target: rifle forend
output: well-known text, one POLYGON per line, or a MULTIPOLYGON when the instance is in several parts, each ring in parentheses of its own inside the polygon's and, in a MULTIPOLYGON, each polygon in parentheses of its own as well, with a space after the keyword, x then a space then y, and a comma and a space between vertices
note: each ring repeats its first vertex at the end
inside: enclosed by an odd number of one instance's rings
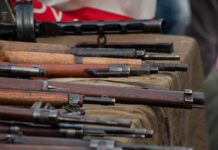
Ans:
POLYGON ((90 104, 109 105, 114 105, 115 103, 115 99, 104 96, 97 97, 93 97, 76 94, 71 94, 56 92, 57 93, 49 92, 31 91, 13 90, 9 90, 1 89, 0 92, 0 105, 4 105, 23 106, 30 106, 34 104, 34 103, 38 101, 51 104, 53 106, 60 108, 65 105, 69 105, 72 108, 76 109, 83 106, 83 104, 90 104))

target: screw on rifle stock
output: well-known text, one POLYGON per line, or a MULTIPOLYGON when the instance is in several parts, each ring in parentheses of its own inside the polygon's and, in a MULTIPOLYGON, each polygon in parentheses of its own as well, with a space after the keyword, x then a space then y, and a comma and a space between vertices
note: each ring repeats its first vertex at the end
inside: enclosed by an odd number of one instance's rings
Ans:
POLYGON ((107 38, 106 38, 105 34, 101 33, 101 35, 100 33, 97 39, 97 43, 98 47, 104 47, 105 46, 107 42, 107 38))

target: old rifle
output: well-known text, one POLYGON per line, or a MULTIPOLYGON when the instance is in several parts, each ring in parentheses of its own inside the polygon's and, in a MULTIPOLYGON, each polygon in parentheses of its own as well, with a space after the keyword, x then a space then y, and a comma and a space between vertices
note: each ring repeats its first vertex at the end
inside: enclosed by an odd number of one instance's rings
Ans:
POLYGON ((33 145, 37 145, 41 147, 42 150, 44 146, 50 149, 49 147, 54 147, 54 150, 64 150, 66 149, 62 146, 69 147, 66 150, 71 150, 77 147, 82 147, 91 148, 95 149, 96 148, 100 150, 102 149, 103 150, 107 149, 112 150, 192 150, 192 148, 182 147, 176 147, 170 146, 172 147, 163 146, 151 145, 127 144, 123 144, 113 140, 102 140, 94 139, 84 140, 74 139, 54 138, 36 137, 20 135, 8 134, 0 134, 1 144, 2 142, 3 147, 8 149, 9 150, 10 146, 12 147, 14 145, 11 145, 7 147, 6 143, 9 144, 13 144, 19 148, 20 143, 20 147, 25 146, 31 149, 32 149, 33 145))
POLYGON ((21 63, 38 64, 63 64, 67 65, 78 64, 127 64, 131 67, 140 67, 149 63, 150 64, 154 64, 151 66, 157 67, 161 66, 162 67, 158 70, 163 71, 170 71, 172 70, 177 71, 187 71, 188 66, 183 64, 177 64, 153 63, 145 61, 143 61, 140 59, 135 59, 119 58, 115 58, 95 57, 83 57, 66 54, 48 53, 36 52, 16 51, 9 51, 3 50, 1 51, 0 52, 0 61, 5 62, 21 63), (164 69, 162 66, 165 66, 164 69))
POLYGON ((149 64, 147 65, 145 64, 140 67, 130 67, 129 65, 125 64, 119 64, 103 65, 93 64, 89 65, 83 64, 63 65, 47 64, 20 64, 10 63, 0 62, 0 74, 1 76, 10 77, 22 77, 26 78, 31 77, 44 77, 48 78, 57 77, 120 77, 135 76, 144 75, 155 74, 159 72, 158 67, 153 67, 153 64, 149 64))
POLYGON ((115 98, 117 103, 126 104, 137 104, 150 105, 159 106, 172 107, 187 108, 191 108, 195 105, 204 105, 204 94, 201 92, 192 92, 192 90, 177 91, 163 90, 147 89, 133 88, 129 88, 109 86, 92 85, 69 83, 57 82, 53 82, 45 80, 38 80, 16 79, 4 78, 0 77, 0 89, 10 89, 39 91, 54 92, 62 92, 78 94, 89 96, 95 96, 99 97, 104 96, 115 98))
MULTIPOLYGON (((74 50, 78 48, 76 47, 70 47, 63 45, 59 44, 55 44, 37 43, 38 44, 35 43, 27 42, 9 41, 0 40, 0 50, 8 50, 17 51, 42 52, 55 53, 72 54, 72 51, 76 51, 74 50)), ((115 48, 124 49, 135 49, 135 51, 139 50, 143 50, 146 52, 168 53, 172 53, 173 51, 173 43, 142 43, 137 45, 139 45, 138 48, 136 44, 131 44, 134 46, 132 46, 128 43, 119 43, 125 46, 121 47, 118 46, 116 48, 115 46, 107 47, 107 45, 104 46, 107 48, 112 48, 117 49, 115 48)), ((88 47, 91 48, 95 49, 95 47, 88 47)), ((80 47, 79 43, 77 46, 80 47)), ((119 44, 118 42, 117 45, 119 44)), ((86 48, 89 46, 85 47, 86 48)))
POLYGON ((38 108, 32 109, 22 108, 7 106, 0 106, 0 116, 1 120, 11 120, 28 122, 32 122, 42 124, 47 124, 55 126, 59 124, 60 123, 67 123, 76 124, 80 123, 84 124, 101 125, 114 126, 125 127, 129 127, 131 126, 131 122, 129 120, 121 119, 101 118, 93 118, 75 115, 70 115, 63 113, 62 114, 59 110, 53 109, 36 109, 38 108))
POLYGON ((17 134, 21 133, 28 136, 32 136, 51 137, 58 137, 79 138, 84 138, 85 136, 100 137, 106 137, 110 136, 115 137, 139 138, 148 138, 152 137, 153 133, 153 130, 141 129, 134 129, 114 128, 108 128, 110 127, 105 128, 101 127, 102 128, 86 127, 85 128, 84 124, 59 124, 56 126, 49 126, 26 123, 20 122, 1 122, 0 120, 0 133, 11 134, 17 134))

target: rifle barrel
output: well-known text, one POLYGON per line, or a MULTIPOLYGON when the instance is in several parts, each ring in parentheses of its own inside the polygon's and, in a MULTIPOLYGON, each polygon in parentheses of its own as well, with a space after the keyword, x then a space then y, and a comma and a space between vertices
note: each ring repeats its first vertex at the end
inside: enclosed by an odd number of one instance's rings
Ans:
POLYGON ((166 55, 148 54, 147 55, 146 50, 140 49, 133 49, 125 48, 127 49, 109 48, 71 48, 71 54, 73 54, 77 56, 90 57, 103 57, 120 58, 135 58, 145 60, 180 60, 180 56, 178 55, 166 55))

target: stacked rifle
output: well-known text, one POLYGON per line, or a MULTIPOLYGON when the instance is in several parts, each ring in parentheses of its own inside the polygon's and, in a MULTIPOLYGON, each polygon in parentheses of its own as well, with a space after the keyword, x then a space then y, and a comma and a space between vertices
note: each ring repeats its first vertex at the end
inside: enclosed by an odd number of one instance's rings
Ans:
POLYGON ((116 150, 116 149, 137 150, 190 150, 190 148, 182 147, 167 147, 152 145, 123 144, 117 141, 106 139, 110 137, 141 138, 144 139, 151 138, 153 134, 153 129, 135 129, 131 128, 131 121, 124 119, 117 119, 101 117, 87 117, 84 109, 82 109, 83 104, 102 105, 102 109, 110 105, 122 104, 143 105, 188 109, 198 106, 204 105, 204 97, 203 93, 190 90, 178 91, 133 88, 101 86, 70 83, 54 82, 46 80, 37 80, 38 78, 45 79, 63 77, 84 77, 88 78, 109 77, 121 77, 138 76, 156 74, 166 71, 170 72, 179 71, 186 72, 188 68, 187 64, 172 63, 168 61, 180 61, 180 55, 168 54, 174 52, 173 43, 107 43, 106 34, 113 34, 154 33, 160 33, 164 26, 164 20, 138 20, 116 21, 76 22, 38 22, 34 21, 32 3, 19 1, 16 7, 16 21, 9 22, 5 20, 0 20, 0 38, 31 42, 35 41, 36 37, 43 37, 71 35, 99 35, 97 43, 79 43, 74 47, 70 47, 63 49, 56 48, 52 49, 43 49, 31 50, 31 47, 14 47, 10 49, 0 51, 0 145, 0 149, 16 150, 23 149, 60 150, 83 149, 116 150), (167 61, 168 63, 163 63, 159 61, 167 61))

